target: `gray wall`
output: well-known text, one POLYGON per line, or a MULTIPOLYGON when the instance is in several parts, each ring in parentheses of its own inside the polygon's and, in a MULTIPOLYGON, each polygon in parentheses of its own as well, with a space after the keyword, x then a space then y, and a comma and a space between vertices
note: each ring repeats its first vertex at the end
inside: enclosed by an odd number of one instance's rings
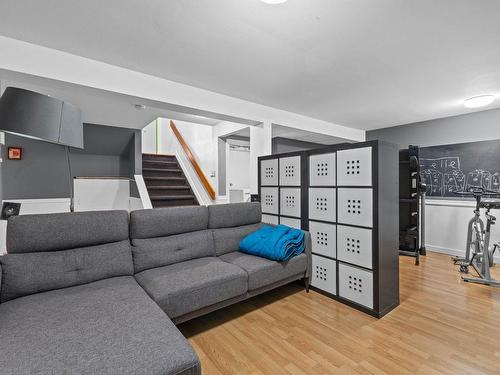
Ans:
POLYGON ((309 142, 307 142, 286 138, 277 137, 272 139, 272 154, 279 154, 283 153, 301 151, 313 149, 318 148, 325 147, 325 145, 309 142))
POLYGON ((500 108, 467 114, 405 125, 369 131, 366 134, 366 140, 372 140, 379 139, 398 144, 401 148, 405 148, 409 145, 428 146, 478 141, 487 140, 500 139, 500 108))
MULTIPOLYGON (((70 187, 68 167, 65 150, 63 146, 34 140, 9 134, 6 134, 6 146, 18 146, 23 148, 23 156, 21 161, 7 160, 6 150, 1 151, 4 161, 1 172, 1 190, 3 194, 2 199, 27 199, 62 198, 70 196, 70 187)), ((141 134, 139 130, 121 128, 88 124, 84 124, 84 150, 70 149, 70 157, 73 177, 126 177, 133 178, 134 174, 141 173, 141 155, 140 140, 141 134)), ((134 183, 131 196, 138 196, 134 183)))

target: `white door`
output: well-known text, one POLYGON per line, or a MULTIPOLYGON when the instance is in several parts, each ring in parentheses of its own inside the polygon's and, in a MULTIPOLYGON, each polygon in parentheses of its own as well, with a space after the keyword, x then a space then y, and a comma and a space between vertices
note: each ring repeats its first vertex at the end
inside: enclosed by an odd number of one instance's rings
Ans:
POLYGON ((250 188, 250 175, 249 171, 250 167, 250 153, 249 146, 231 145, 228 141, 227 164, 227 188, 228 190, 239 189, 245 190, 250 188))

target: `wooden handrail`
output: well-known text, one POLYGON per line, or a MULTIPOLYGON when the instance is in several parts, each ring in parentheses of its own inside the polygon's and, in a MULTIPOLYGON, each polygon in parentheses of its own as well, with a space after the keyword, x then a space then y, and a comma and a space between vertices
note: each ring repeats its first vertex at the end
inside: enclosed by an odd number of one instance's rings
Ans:
POLYGON ((195 158, 188 145, 180 133, 176 126, 174 122, 170 120, 170 126, 172 130, 182 147, 185 153, 189 159, 193 167, 201 181, 204 187, 212 200, 215 200, 216 194, 214 189, 195 158))

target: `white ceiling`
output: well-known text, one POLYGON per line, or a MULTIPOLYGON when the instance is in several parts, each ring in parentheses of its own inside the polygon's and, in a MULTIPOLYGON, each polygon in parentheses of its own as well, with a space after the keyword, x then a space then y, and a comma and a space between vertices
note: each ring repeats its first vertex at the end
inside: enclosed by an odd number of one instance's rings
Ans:
MULTIPOLYGON (((500 94, 500 0, 290 0, 282 5, 267 5, 258 0, 150 0, 146 1, 122 0, 15 0, 0 0, 0 34, 222 93, 344 125, 364 129, 370 129, 471 112, 461 105, 464 98, 484 93, 500 94)), ((500 97, 491 107, 500 106, 500 97)))

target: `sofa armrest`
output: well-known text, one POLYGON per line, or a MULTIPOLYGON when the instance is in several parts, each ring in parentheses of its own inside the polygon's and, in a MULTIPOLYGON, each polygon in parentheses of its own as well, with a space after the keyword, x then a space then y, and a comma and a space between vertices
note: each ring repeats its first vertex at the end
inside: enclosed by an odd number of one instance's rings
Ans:
POLYGON ((303 231, 305 235, 304 240, 305 249, 304 253, 306 254, 307 260, 307 267, 306 271, 305 278, 310 279, 312 272, 312 242, 310 232, 306 231, 303 231))

